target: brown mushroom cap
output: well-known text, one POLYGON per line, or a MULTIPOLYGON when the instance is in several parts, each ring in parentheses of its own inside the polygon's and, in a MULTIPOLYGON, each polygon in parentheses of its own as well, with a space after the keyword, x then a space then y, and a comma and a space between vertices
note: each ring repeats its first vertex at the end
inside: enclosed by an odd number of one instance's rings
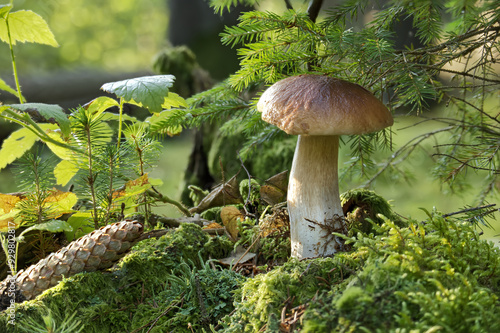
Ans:
POLYGON ((391 114, 384 104, 376 98, 366 89, 356 84, 327 76, 306 74, 287 78, 275 83, 264 92, 257 105, 257 109, 262 113, 262 120, 277 126, 288 134, 297 135, 344 135, 363 134, 378 131, 393 124, 393 119, 391 114))

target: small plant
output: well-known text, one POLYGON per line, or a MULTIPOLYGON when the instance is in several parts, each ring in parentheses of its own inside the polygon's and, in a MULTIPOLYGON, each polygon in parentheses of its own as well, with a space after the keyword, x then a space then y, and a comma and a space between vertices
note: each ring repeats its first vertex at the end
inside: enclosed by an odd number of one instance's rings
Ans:
POLYGON ((0 105, 0 117, 21 126, 4 141, 0 150, 0 170, 17 161, 21 194, 0 194, 0 235, 4 252, 13 259, 6 260, 12 274, 16 275, 19 244, 28 233, 38 239, 33 244, 38 249, 40 258, 57 249, 48 245, 45 230, 53 233, 64 231, 68 242, 104 225, 124 219, 126 215, 142 213, 148 226, 151 213, 151 206, 158 201, 174 204, 186 214, 190 215, 183 205, 154 190, 153 186, 160 185, 162 181, 148 177, 148 172, 155 166, 161 144, 158 139, 163 136, 179 134, 183 128, 179 126, 165 126, 165 120, 176 114, 170 109, 187 106, 185 100, 169 90, 176 79, 171 75, 160 75, 136 78, 103 84, 102 89, 117 96, 117 100, 109 97, 98 97, 87 104, 67 112, 59 106, 39 103, 27 103, 21 92, 14 52, 15 42, 30 42, 54 46, 58 45, 46 22, 33 11, 12 11, 13 1, 0 7, 0 40, 9 44, 16 87, 12 88, 0 79, 0 88, 18 97, 19 104, 0 105), (125 103, 150 110, 151 116, 141 120, 122 112, 125 103), (38 150, 33 153, 29 152, 39 140, 48 147, 55 165, 43 160, 38 150), (70 190, 66 192, 54 188, 69 185, 70 190), (109 110, 114 107, 118 108, 118 115, 109 110))
POLYGON ((47 309, 47 313, 42 316, 43 324, 30 317, 23 322, 19 324, 22 332, 37 333, 77 333, 82 332, 84 328, 84 324, 80 321, 75 319, 76 312, 69 316, 66 316, 63 320, 59 320, 51 311, 52 310, 47 309))

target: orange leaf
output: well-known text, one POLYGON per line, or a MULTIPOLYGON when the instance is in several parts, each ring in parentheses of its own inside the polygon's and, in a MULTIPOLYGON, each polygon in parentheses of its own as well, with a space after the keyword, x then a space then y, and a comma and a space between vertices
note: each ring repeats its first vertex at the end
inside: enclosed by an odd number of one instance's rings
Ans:
POLYGON ((7 232, 9 229, 16 228, 20 225, 20 222, 15 222, 14 219, 16 212, 14 209, 17 202, 21 201, 24 197, 20 195, 0 194, 0 232, 7 232), (5 217, 1 218, 2 214, 5 217))

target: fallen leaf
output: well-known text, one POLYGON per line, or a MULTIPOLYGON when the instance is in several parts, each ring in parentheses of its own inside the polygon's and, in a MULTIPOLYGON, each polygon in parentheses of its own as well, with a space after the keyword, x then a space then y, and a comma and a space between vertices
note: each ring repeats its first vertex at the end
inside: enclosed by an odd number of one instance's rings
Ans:
POLYGON ((238 220, 243 220, 244 216, 239 210, 239 209, 233 206, 226 206, 222 208, 220 215, 223 223, 233 240, 236 240, 238 236, 238 220))
POLYGON ((203 227, 203 229, 215 229, 224 228, 218 223, 214 222, 212 223, 211 223, 203 227))
POLYGON ((202 200, 199 205, 190 209, 190 212, 194 214, 196 213, 200 213, 210 208, 223 206, 230 204, 243 203, 243 200, 239 191, 236 176, 233 176, 229 181, 225 183, 220 185, 213 190, 204 198, 202 200))
POLYGON ((231 255, 225 258, 219 260, 220 263, 226 265, 230 265, 238 263, 244 263, 252 259, 256 256, 256 254, 251 252, 246 253, 243 257, 243 255, 246 251, 246 249, 240 246, 238 246, 235 251, 232 252, 231 255))
POLYGON ((288 181, 288 171, 284 171, 271 177, 265 181, 265 185, 261 186, 260 191, 260 195, 263 200, 270 205, 274 205, 282 202, 286 200, 288 181))

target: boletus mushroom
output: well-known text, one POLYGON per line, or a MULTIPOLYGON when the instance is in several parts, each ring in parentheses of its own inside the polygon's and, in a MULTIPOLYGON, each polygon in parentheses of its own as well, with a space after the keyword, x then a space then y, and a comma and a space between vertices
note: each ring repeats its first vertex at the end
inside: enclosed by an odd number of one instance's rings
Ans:
POLYGON ((331 255, 342 249, 343 243, 331 232, 345 232, 345 224, 339 196, 338 173, 338 157, 339 135, 347 135, 364 134, 380 130, 393 124, 392 115, 382 102, 375 97, 367 90, 359 85, 324 75, 312 75, 308 74, 286 78, 272 85, 263 93, 258 102, 257 109, 262 113, 262 120, 277 126, 288 134, 299 135, 290 173, 287 198, 290 225, 292 256, 300 259, 331 255))

